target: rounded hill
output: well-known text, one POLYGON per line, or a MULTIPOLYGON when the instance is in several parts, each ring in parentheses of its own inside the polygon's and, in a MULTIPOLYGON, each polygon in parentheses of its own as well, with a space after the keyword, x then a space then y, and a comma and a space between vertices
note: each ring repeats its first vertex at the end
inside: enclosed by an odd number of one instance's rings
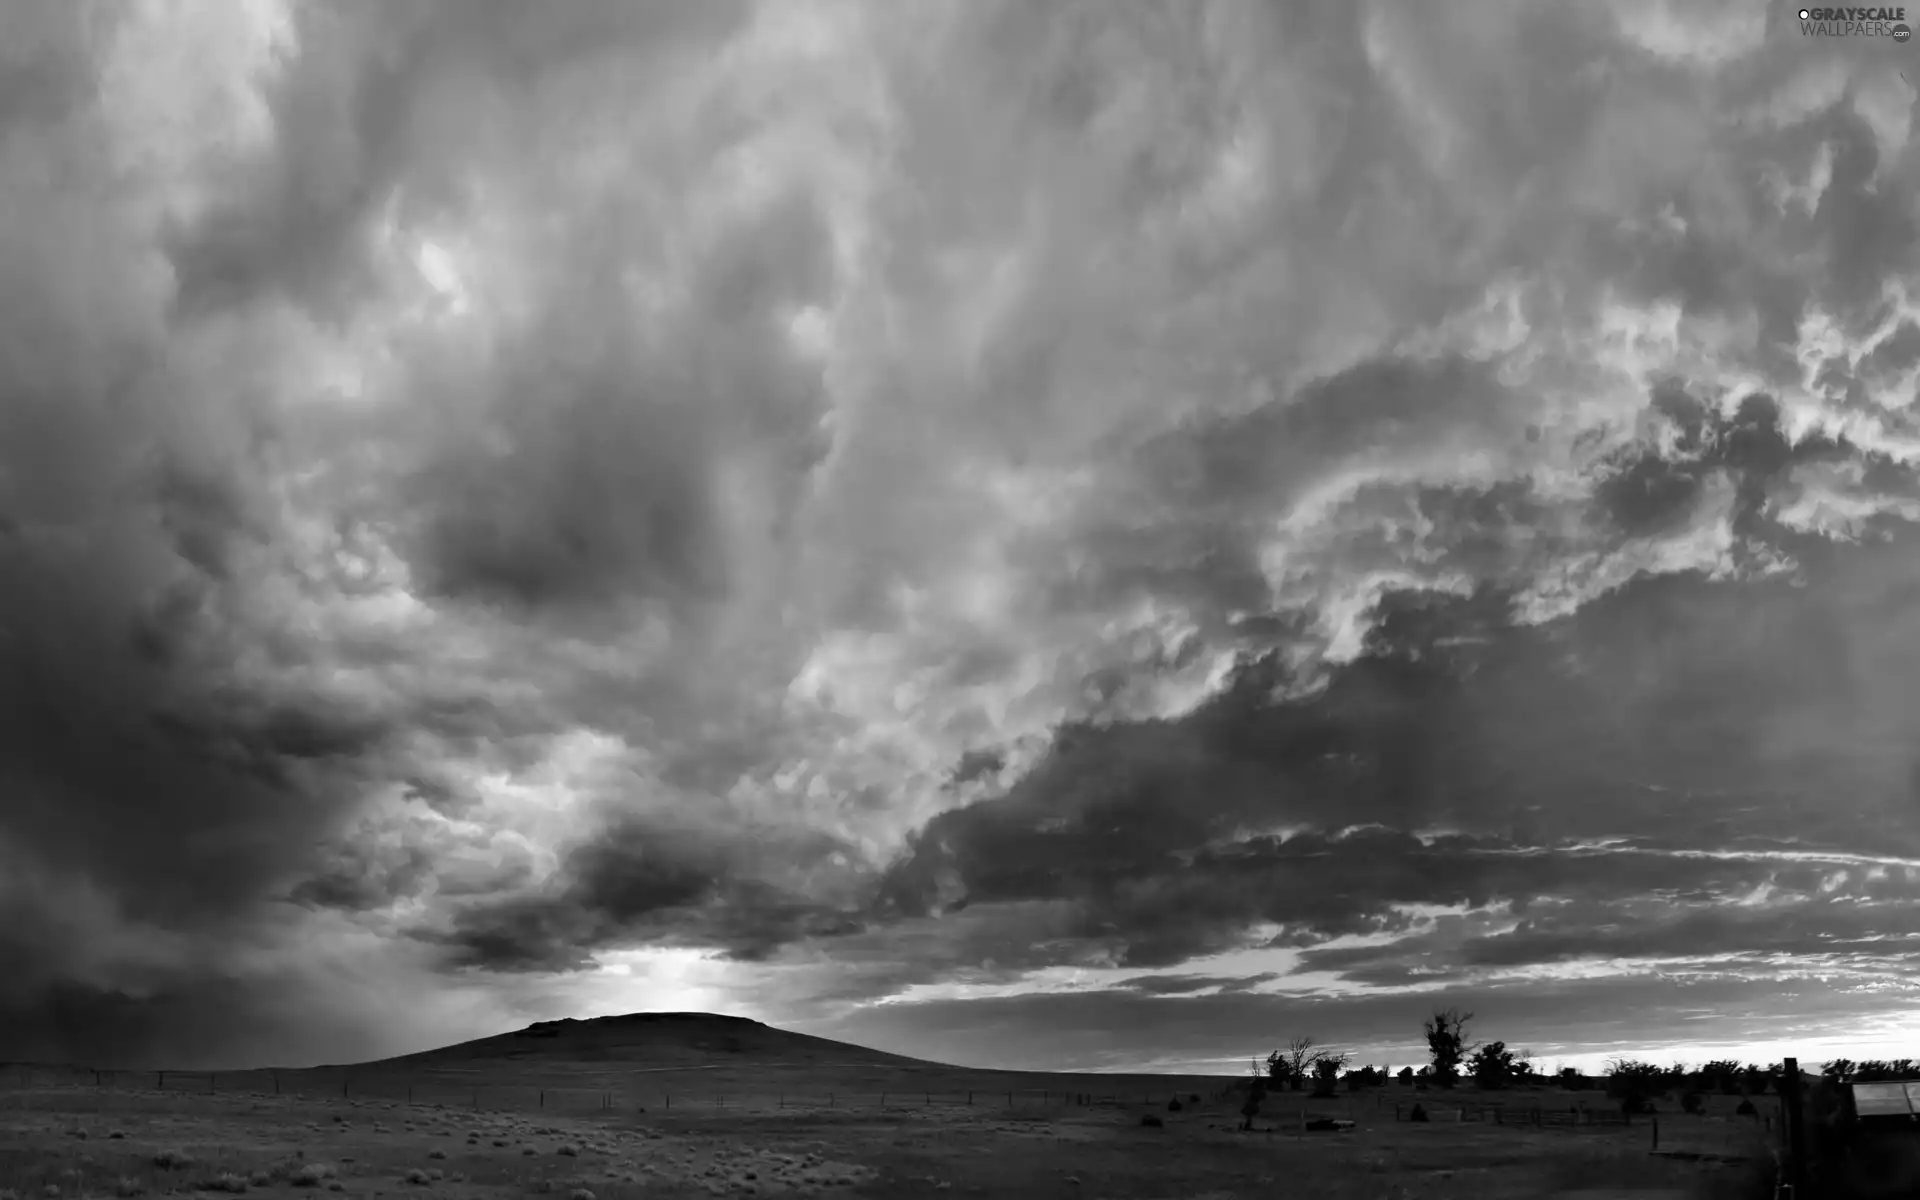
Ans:
POLYGON ((942 1065, 832 1040, 781 1030, 747 1018, 695 1012, 643 1012, 587 1019, 568 1018, 535 1023, 516 1031, 387 1060, 378 1065, 444 1067, 476 1061, 509 1061, 525 1065, 569 1063, 623 1065, 639 1068, 682 1068, 730 1065, 929 1067, 942 1065))

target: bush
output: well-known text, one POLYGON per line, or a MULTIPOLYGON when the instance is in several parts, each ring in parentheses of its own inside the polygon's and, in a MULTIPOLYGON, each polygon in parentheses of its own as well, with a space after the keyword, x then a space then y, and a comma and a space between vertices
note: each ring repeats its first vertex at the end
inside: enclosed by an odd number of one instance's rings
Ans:
POLYGON ((1494 1041, 1478 1048, 1468 1061, 1468 1070, 1480 1088, 1488 1090, 1499 1090, 1507 1087, 1516 1079, 1519 1055, 1507 1049, 1503 1041, 1494 1041))
POLYGON ((1164 1122, 1159 1116, 1152 1114, 1145 1114, 1141 1117, 1140 1124, 1145 1127, 1164 1127, 1164 1122))
POLYGON ((1651 1063, 1622 1059, 1616 1059, 1609 1064, 1606 1079, 1606 1092, 1612 1098, 1620 1102, 1624 1113, 1631 1114, 1650 1111, 1650 1103, 1653 1098, 1663 1093, 1668 1070, 1651 1063))
POLYGON ((153 1155, 152 1162, 155 1167, 168 1170, 176 1170, 190 1168, 194 1163, 192 1157, 179 1149, 164 1149, 153 1155))
POLYGON ((1705 1109, 1703 1096, 1696 1092, 1688 1092, 1683 1094, 1681 1102, 1683 1111, 1689 1114, 1700 1115, 1704 1113, 1705 1109))

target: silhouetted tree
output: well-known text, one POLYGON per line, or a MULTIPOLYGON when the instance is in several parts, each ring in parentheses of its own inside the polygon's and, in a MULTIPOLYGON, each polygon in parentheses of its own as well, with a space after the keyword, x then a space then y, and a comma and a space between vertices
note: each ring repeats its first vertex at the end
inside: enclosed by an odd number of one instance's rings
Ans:
POLYGON ((1523 1084, 1533 1082, 1536 1078, 1532 1050, 1521 1050, 1511 1063, 1512 1080, 1516 1083, 1523 1084))
POLYGON ((1713 1060, 1704 1064, 1694 1073, 1693 1082, 1699 1089, 1728 1095, 1737 1094, 1740 1089, 1741 1067, 1735 1060, 1713 1060))
POLYGON ((1432 1074, 1435 1081, 1444 1087, 1452 1087, 1458 1078, 1461 1063, 1475 1048, 1467 1042, 1466 1023, 1472 1019, 1473 1013, 1460 1013, 1455 1007, 1435 1012, 1423 1025, 1432 1058, 1432 1074))
POLYGON ((1851 1082, 1873 1082, 1910 1079, 1920 1074, 1913 1060, 1903 1058, 1892 1060, 1869 1060, 1858 1063, 1852 1077, 1851 1082))
POLYGON ((1626 1059, 1614 1059, 1608 1065, 1606 1076, 1606 1093, 1621 1103, 1622 1112, 1635 1113, 1646 1111, 1650 1101, 1664 1089, 1666 1069, 1652 1063, 1626 1059))
POLYGON ((1468 1067, 1478 1087, 1488 1090, 1505 1089, 1514 1080, 1514 1065, 1518 1056, 1513 1052, 1507 1050, 1504 1041, 1493 1041, 1480 1047, 1469 1060, 1468 1067))
POLYGON ((1242 1131, 1248 1131, 1252 1129, 1254 1119, 1258 1114, 1267 1092, 1268 1081, 1256 1074, 1249 1087, 1248 1096, 1240 1110, 1243 1117, 1242 1131))
POLYGON ((1312 1095, 1317 1098, 1326 1098, 1335 1095, 1335 1085, 1341 1069, 1349 1059, 1349 1055, 1345 1053, 1332 1053, 1322 1052, 1314 1059, 1312 1068, 1314 1083, 1312 1095))
POLYGON ((1350 1091, 1357 1091, 1363 1088, 1381 1086, 1387 1078, 1384 1069, 1369 1065, 1347 1072, 1345 1079, 1350 1091))
POLYGON ((1297 1037, 1291 1040, 1287 1049, 1273 1051, 1266 1060, 1268 1078, 1277 1085, 1298 1091, 1313 1071, 1316 1063, 1326 1053, 1316 1047, 1315 1039, 1308 1037, 1297 1037))

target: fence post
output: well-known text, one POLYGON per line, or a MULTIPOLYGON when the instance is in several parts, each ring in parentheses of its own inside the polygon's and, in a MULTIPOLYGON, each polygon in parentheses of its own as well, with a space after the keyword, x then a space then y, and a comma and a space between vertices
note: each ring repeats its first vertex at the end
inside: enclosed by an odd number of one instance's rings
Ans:
POLYGON ((883 1109, 886 1103, 886 1094, 883 1090, 880 1097, 880 1104, 883 1109))
POLYGON ((209 1092, 212 1093, 217 1089, 215 1087, 217 1078, 217 1074, 213 1072, 209 1072, 209 1092))
MULTIPOLYGON (((165 1074, 164 1070, 156 1072, 157 1080, 157 1088, 163 1091, 165 1085, 164 1080, 165 1074)), ((29 1082, 31 1081, 29 1075, 29 1082)))
POLYGON ((1658 1117, 1656 1113, 1651 1119, 1651 1150, 1657 1151, 1659 1144, 1659 1128, 1658 1117))
POLYGON ((276 1072, 271 1074, 274 1087, 274 1094, 280 1095, 280 1082, 276 1072))
POLYGON ((666 1094, 664 1098, 665 1102, 664 1108, 668 1109, 671 1107, 670 1094, 666 1094))
POLYGON ((1010 1091, 1007 1095, 1008 1106, 1011 1108, 1013 1105, 1013 1099, 1012 1094, 1010 1091))
POLYGON ((973 1105, 973 1092, 970 1090, 968 1093, 968 1097, 967 1101, 968 1105, 973 1105))
POLYGON ((544 1089, 540 1089, 538 1096, 538 1107, 544 1109, 544 1089))
POLYGON ((829 1106, 831 1110, 835 1105, 835 1098, 833 1093, 829 1093, 829 1106))
POLYGON ((478 1109, 478 1104, 477 1087, 472 1090, 472 1104, 475 1111, 478 1109))
POLYGON ((931 1104, 931 1097, 930 1092, 925 1093, 926 1103, 929 1107, 931 1104))
POLYGON ((1789 1178, 1796 1200, 1805 1195, 1805 1146, 1803 1114, 1800 1102, 1801 1094, 1799 1065, 1796 1057, 1784 1058, 1781 1094, 1783 1121, 1788 1142, 1789 1158, 1789 1178))
POLYGON ((343 1098, 348 1095, 349 1087, 349 1077, 343 1073, 342 1084, 342 1089, 341 1093, 343 1098))

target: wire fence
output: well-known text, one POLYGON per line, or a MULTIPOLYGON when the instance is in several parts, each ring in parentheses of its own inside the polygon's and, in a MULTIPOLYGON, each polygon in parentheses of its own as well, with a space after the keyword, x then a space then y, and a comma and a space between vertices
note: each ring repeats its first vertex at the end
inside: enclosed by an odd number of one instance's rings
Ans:
MULTIPOLYGON (((1577 1103, 1569 1105, 1525 1104, 1471 1104, 1438 1105, 1423 1098, 1418 1100, 1395 1100, 1393 1104, 1396 1121, 1417 1120, 1412 1111, 1418 1106, 1428 1121, 1450 1123, 1477 1123, 1516 1127, 1587 1126, 1627 1126, 1635 1123, 1633 1118, 1617 1107, 1593 1107, 1577 1103)), ((1643 1124, 1648 1118, 1643 1116, 1640 1120, 1643 1124)))

